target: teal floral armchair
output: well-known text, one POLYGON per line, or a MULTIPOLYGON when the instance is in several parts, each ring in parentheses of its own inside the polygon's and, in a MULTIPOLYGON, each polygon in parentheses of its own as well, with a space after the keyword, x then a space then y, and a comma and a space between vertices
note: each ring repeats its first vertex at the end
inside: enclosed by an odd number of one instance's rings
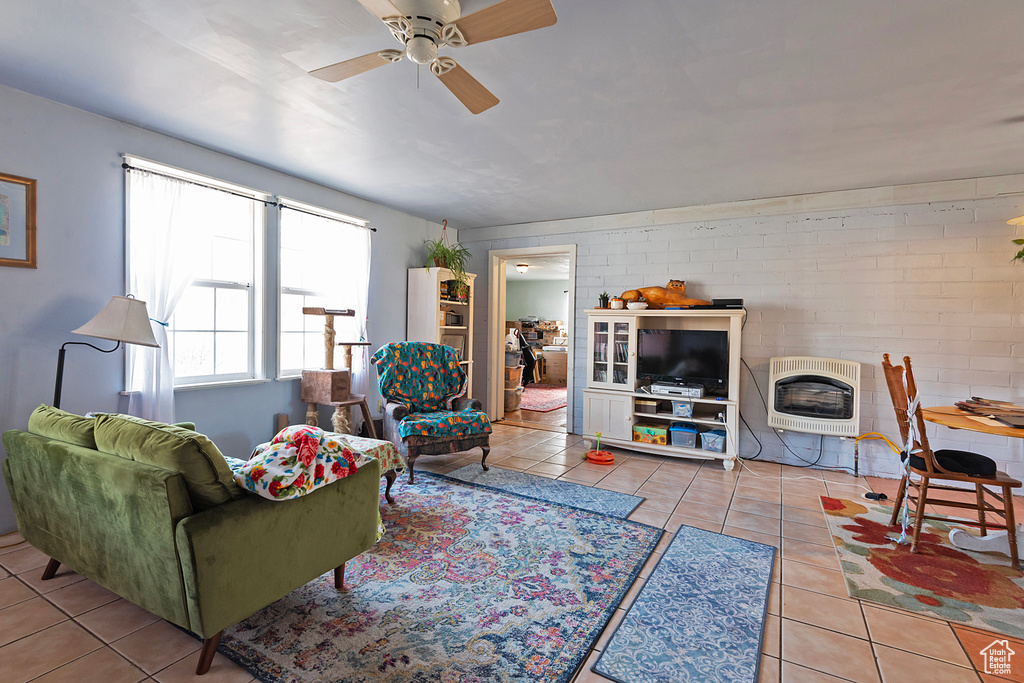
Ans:
POLYGON ((385 345, 373 355, 371 361, 377 368, 380 393, 387 402, 383 420, 385 438, 390 441, 407 457, 410 483, 414 483, 414 462, 419 455, 440 454, 463 451, 479 446, 484 450, 480 465, 487 470, 485 462, 490 450, 489 441, 491 426, 479 400, 465 398, 468 388, 467 378, 455 350, 444 345, 421 342, 398 342, 385 345))

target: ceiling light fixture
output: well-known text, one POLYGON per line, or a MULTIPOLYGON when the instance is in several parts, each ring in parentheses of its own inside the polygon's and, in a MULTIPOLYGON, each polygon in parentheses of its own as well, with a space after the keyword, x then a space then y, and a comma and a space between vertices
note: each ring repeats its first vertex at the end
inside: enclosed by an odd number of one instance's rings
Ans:
POLYGON ((524 274, 526 273, 529 267, 529 264, 516 264, 515 268, 519 273, 524 274))

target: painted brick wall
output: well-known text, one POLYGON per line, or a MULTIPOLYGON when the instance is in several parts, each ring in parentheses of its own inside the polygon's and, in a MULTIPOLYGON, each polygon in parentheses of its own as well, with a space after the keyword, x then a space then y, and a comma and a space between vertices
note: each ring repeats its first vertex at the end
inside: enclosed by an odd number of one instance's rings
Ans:
MULTIPOLYGON (((1021 234, 1005 220, 1024 212, 1024 198, 1016 197, 788 214, 593 232, 567 233, 472 242, 472 230, 460 236, 473 254, 478 287, 476 319, 483 325, 487 317, 487 258, 488 250, 574 243, 578 245, 576 293, 576 350, 575 433, 582 430, 582 389, 585 385, 586 319, 581 310, 595 306, 599 292, 614 293, 638 286, 664 285, 669 278, 685 279, 690 295, 701 298, 743 297, 748 312, 741 352, 765 398, 769 357, 803 355, 848 359, 862 362, 861 433, 878 431, 897 441, 898 432, 879 363, 885 351, 898 359, 911 354, 925 405, 947 405, 972 395, 1020 401, 1024 398, 1024 268, 1009 261, 1016 249, 1010 240, 1021 234)), ((820 437, 793 433, 782 435, 790 451, 766 425, 766 415, 749 372, 742 370, 741 412, 762 444, 761 458, 794 464, 818 459, 820 437)), ((1024 476, 1024 440, 957 432, 936 426, 929 433, 935 447, 974 448, 995 458, 1011 475, 1024 476)), ((860 449, 861 472, 895 477, 899 460, 880 441, 864 441, 860 449)), ((820 464, 852 467, 854 443, 826 436, 820 464)), ((745 428, 741 432, 741 455, 753 455, 759 447, 745 428)), ((486 335, 481 326, 476 358, 486 358, 486 335)), ((478 373, 477 396, 486 396, 483 373, 478 373)))

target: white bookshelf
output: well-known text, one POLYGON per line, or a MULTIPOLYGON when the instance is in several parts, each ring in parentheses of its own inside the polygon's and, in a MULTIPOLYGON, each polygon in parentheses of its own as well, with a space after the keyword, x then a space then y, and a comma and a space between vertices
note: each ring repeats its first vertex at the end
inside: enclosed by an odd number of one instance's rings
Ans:
POLYGON ((442 299, 442 282, 454 280, 454 276, 450 270, 443 268, 412 268, 408 270, 407 327, 407 340, 442 343, 442 337, 449 336, 462 338, 463 351, 461 364, 467 374, 471 394, 473 383, 473 303, 475 274, 467 274, 469 282, 469 295, 466 301, 454 301, 442 299), (446 325, 446 315, 449 311, 463 316, 462 325, 446 325))

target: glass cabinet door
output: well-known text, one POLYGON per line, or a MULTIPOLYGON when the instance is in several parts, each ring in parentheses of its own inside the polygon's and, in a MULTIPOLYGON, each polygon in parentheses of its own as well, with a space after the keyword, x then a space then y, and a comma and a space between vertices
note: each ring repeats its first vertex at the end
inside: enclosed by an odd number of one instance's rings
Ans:
POLYGON ((632 391, 635 384, 634 353, 634 338, 635 322, 631 319, 623 320, 610 317, 590 318, 590 347, 588 351, 589 365, 588 386, 632 391))
POLYGON ((611 369, 609 380, 611 384, 618 388, 632 388, 630 373, 631 336, 630 331, 631 326, 629 322, 621 321, 612 323, 612 349, 613 353, 611 369))
POLYGON ((592 384, 607 384, 609 375, 610 323, 606 321, 592 321, 591 375, 590 379, 592 384))

